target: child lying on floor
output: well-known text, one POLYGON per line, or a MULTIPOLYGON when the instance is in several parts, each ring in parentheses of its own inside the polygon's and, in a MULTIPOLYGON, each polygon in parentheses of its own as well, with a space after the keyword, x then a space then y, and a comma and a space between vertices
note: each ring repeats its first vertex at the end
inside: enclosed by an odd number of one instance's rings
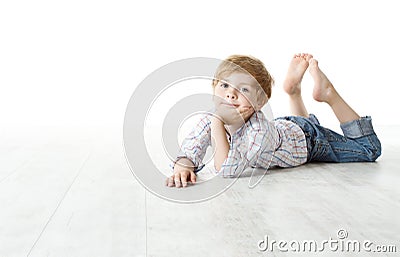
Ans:
POLYGON ((369 116, 361 117, 343 100, 327 77, 319 68, 317 60, 310 54, 296 54, 291 61, 283 87, 285 91, 289 96, 292 115, 268 121, 260 110, 270 98, 273 79, 260 60, 250 56, 236 55, 231 56, 221 63, 217 70, 212 84, 213 88, 215 107, 215 112, 202 118, 187 138, 183 142, 180 153, 174 163, 174 174, 167 179, 166 186, 186 187, 189 182, 196 183, 196 173, 204 167, 202 161, 209 146, 213 146, 214 154, 214 168, 224 177, 233 177, 239 175, 248 167, 267 169, 272 166, 285 167, 293 167, 314 161, 325 162, 351 162, 374 161, 381 155, 381 144, 375 133, 369 116), (314 81, 313 97, 316 101, 328 103, 340 123, 343 135, 321 126, 314 115, 308 113, 301 96, 301 83, 304 73, 308 69, 314 81))

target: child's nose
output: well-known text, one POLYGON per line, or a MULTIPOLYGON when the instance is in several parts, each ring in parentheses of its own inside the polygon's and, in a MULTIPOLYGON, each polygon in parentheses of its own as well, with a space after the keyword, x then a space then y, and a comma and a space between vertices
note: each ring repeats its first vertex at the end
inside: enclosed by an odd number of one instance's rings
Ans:
POLYGON ((237 98, 235 94, 231 93, 227 93, 226 96, 227 99, 235 100, 237 98))
POLYGON ((227 90, 226 94, 226 98, 232 100, 233 100, 237 99, 237 95, 236 94, 235 89, 231 88, 227 90))

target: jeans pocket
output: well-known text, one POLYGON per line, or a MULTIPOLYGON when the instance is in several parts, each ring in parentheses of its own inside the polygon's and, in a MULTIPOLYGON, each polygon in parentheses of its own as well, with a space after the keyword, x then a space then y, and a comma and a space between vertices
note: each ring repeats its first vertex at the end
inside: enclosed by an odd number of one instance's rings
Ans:
POLYGON ((332 157, 330 156, 330 152, 332 151, 329 151, 330 147, 329 143, 325 140, 316 139, 312 155, 312 160, 315 161, 327 162, 332 161, 332 157))

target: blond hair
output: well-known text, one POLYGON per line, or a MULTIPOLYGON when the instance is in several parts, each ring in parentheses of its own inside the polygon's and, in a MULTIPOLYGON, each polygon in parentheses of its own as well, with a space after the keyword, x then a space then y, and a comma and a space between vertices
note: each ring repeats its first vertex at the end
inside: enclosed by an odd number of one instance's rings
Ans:
POLYGON ((228 76, 234 72, 240 72, 244 73, 247 72, 255 78, 265 93, 268 99, 271 97, 271 90, 274 80, 263 64, 260 60, 254 57, 246 55, 231 55, 222 62, 218 67, 215 73, 212 85, 214 87, 217 85, 218 81, 223 79, 224 76, 228 76))

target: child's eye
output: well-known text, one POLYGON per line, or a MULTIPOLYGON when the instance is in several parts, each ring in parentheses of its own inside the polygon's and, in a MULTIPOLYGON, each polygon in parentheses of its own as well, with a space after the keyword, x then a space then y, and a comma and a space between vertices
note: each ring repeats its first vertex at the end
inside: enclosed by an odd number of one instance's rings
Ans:
POLYGON ((250 92, 249 91, 249 89, 245 88, 241 88, 241 92, 246 93, 250 92))
POLYGON ((226 83, 222 83, 220 86, 223 88, 227 88, 230 86, 226 83))

